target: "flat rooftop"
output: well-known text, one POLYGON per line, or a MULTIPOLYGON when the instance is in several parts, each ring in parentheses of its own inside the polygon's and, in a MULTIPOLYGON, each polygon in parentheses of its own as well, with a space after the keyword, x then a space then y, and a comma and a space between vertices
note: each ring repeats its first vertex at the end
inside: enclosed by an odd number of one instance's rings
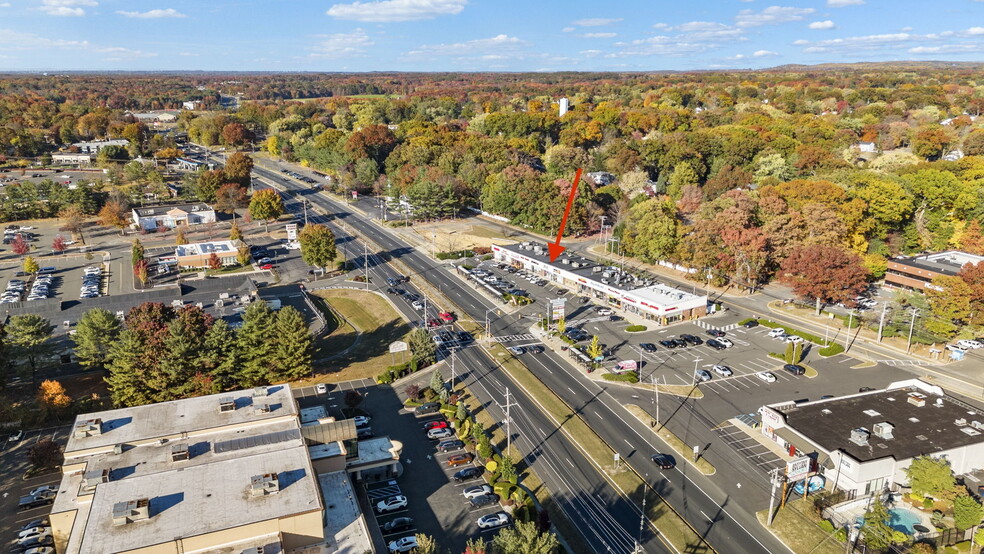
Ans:
POLYGON ((949 276, 954 276, 958 274, 962 267, 968 263, 975 264, 984 261, 984 256, 981 256, 959 251, 948 251, 938 253, 912 257, 908 258, 893 258, 889 261, 900 264, 949 276))
POLYGON ((325 535, 328 552, 353 553, 373 552, 372 541, 360 508, 356 494, 345 470, 318 475, 324 496, 325 512, 325 535))
POLYGON ((321 509, 320 492, 315 481, 306 446, 298 444, 292 447, 254 455, 246 454, 215 462, 172 471, 113 481, 99 485, 93 498, 79 548, 80 553, 95 554, 120 552, 172 541, 177 537, 190 537, 321 509), (117 502, 149 498, 150 515, 148 519, 122 525, 113 525, 113 507, 117 502), (251 495, 251 476, 270 473, 279 475, 280 492, 258 496, 251 495))
POLYGON ((859 461, 867 461, 887 457, 902 460, 984 442, 984 428, 978 429, 971 425, 974 420, 984 425, 984 411, 950 396, 931 394, 924 388, 910 386, 800 404, 776 405, 770 406, 785 415, 786 425, 828 451, 842 450, 859 461), (858 428, 864 428, 871 432, 867 445, 858 445, 851 441, 851 431, 858 428), (893 426, 892 439, 880 438, 873 433, 873 425, 886 422, 893 426), (922 395, 924 405, 918 406, 908 401, 912 394, 922 395))
POLYGON ((175 253, 176 257, 196 256, 214 253, 218 254, 229 253, 233 254, 237 253, 240 241, 224 240, 226 241, 218 241, 194 243, 176 246, 175 253))
POLYGON ((70 434, 65 450, 66 458, 71 459, 73 452, 110 447, 117 444, 134 443, 185 434, 193 436, 216 428, 258 424, 265 420, 274 420, 288 416, 297 417, 297 408, 290 387, 285 385, 265 386, 266 396, 255 396, 252 389, 184 399, 148 405, 117 409, 80 415, 76 420, 76 425, 87 420, 102 419, 101 434, 84 437, 76 437, 74 431, 70 434), (235 409, 220 412, 220 402, 230 400, 235 409), (269 411, 260 411, 265 404, 269 411))
POLYGON ((704 297, 658 282, 655 278, 643 279, 624 272, 620 272, 616 266, 604 265, 567 250, 551 263, 549 259, 549 252, 546 244, 530 241, 496 246, 510 252, 526 257, 542 264, 574 274, 583 279, 591 282, 595 288, 607 289, 611 292, 628 292, 635 296, 658 305, 670 305, 690 301, 704 297))

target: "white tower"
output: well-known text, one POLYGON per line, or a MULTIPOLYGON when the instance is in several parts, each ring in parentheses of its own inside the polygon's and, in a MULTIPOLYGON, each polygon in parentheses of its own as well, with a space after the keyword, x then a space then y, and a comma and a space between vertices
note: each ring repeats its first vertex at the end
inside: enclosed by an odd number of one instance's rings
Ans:
POLYGON ((564 97, 559 99, 559 117, 563 117, 567 113, 569 106, 569 102, 568 98, 564 97))

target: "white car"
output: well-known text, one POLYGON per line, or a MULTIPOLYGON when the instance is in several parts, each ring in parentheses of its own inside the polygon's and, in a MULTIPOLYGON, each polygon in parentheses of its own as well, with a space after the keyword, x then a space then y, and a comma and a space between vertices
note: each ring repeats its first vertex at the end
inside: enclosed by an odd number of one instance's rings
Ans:
POLYGON ((57 491, 57 487, 53 485, 45 485, 36 488, 30 491, 27 495, 34 496, 43 492, 48 491, 57 491))
POLYGON ((786 335, 785 330, 781 328, 774 328, 767 334, 771 338, 784 338, 786 335))
POLYGON ((508 524, 510 522, 509 515, 504 512, 496 512, 498 513, 488 514, 480 517, 477 521, 478 526, 483 529, 497 527, 508 524))
POLYGON ((712 368, 715 372, 722 376, 729 377, 733 375, 732 369, 727 366, 723 365, 714 365, 712 368))
POLYGON ((611 315, 615 312, 612 309, 608 308, 599 308, 597 311, 599 315, 606 316, 611 315))
POLYGON ((471 499, 480 496, 493 493, 493 489, 488 485, 479 485, 466 488, 463 491, 463 496, 467 499, 471 499))
POLYGON ((773 373, 769 372, 760 372, 756 374, 758 378, 768 383, 773 383, 777 381, 776 377, 773 373))
POLYGON ((966 349, 978 349, 984 347, 984 344, 976 340, 965 339, 957 341, 957 345, 961 348, 966 349))
POLYGON ((364 427, 369 425, 371 418, 368 416, 357 415, 352 419, 357 427, 364 427))
POLYGON ((379 501, 376 506, 376 511, 380 513, 388 512, 407 507, 408 501, 406 497, 402 495, 396 495, 379 501))
POLYGON ((317 394, 323 394, 327 393, 327 388, 326 384, 322 383, 320 383, 316 385, 316 390, 317 394))
POLYGON ((715 339, 720 343, 724 345, 725 347, 729 348, 734 346, 734 343, 728 339, 724 337, 720 338, 715 339))
POLYGON ((417 548, 416 536, 406 536, 389 543, 388 548, 390 552, 399 552, 401 553, 410 551, 417 548))
POLYGON ((795 344, 803 342, 805 340, 801 337, 796 335, 789 335, 785 337, 784 341, 787 343, 791 343, 795 344))
POLYGON ((447 428, 436 428, 428 431, 427 433, 427 437, 432 440, 436 440, 448 438, 453 435, 451 429, 447 428))
POLYGON ((411 306, 416 310, 422 310, 424 306, 421 302, 417 301, 412 301, 411 306))

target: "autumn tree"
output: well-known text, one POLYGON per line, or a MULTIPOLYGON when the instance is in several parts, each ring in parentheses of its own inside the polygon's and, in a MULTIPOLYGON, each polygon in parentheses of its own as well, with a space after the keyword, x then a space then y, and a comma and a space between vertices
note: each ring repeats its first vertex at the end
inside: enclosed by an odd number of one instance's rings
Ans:
POLYGON ((984 325, 984 262, 980 262, 976 264, 968 263, 964 265, 958 275, 970 288, 970 314, 968 322, 973 325, 984 325))
POLYGON ((14 253, 18 255, 22 255, 27 254, 30 250, 30 246, 20 233, 16 234, 11 242, 11 249, 14 253))
POLYGON ((958 276, 951 276, 939 275, 932 280, 932 287, 927 287, 925 291, 932 315, 925 323, 926 329, 932 333, 949 338, 953 338, 970 317, 974 291, 968 283, 958 276))
POLYGON ((244 208, 249 204, 249 196, 245 188, 237 183, 226 183, 219 188, 216 192, 216 198, 214 208, 219 211, 233 215, 235 222, 236 210, 244 208))
POLYGON ((209 256, 207 260, 207 267, 212 270, 216 270, 221 269, 222 265, 222 261, 217 254, 218 253, 212 252, 209 256))
POLYGON ((224 144, 234 146, 241 146, 250 140, 250 133, 241 123, 229 123, 222 128, 222 137, 224 144))
POLYGON ((63 222, 62 230, 69 231, 79 238, 80 241, 84 242, 81 232, 85 218, 84 210, 79 205, 73 204, 62 209, 58 212, 58 216, 63 222))
POLYGON ((188 240, 185 234, 185 228, 182 226, 177 228, 175 239, 175 245, 179 246, 182 245, 188 244, 188 240))
POLYGON ((868 276, 862 265, 860 257, 837 246, 821 245, 794 248, 783 262, 778 275, 779 281, 791 287, 796 295, 807 299, 812 298, 816 300, 816 308, 818 316, 824 303, 840 303, 850 301, 866 289, 868 276))
POLYGON ((57 254, 63 253, 67 247, 65 239, 60 235, 56 235, 52 242, 52 251, 57 254))
POLYGON ((227 158, 223 171, 226 183, 230 182, 239 184, 242 187, 249 187, 251 180, 251 173, 254 166, 254 161, 248 154, 237 152, 227 158))
POLYGON ((223 183, 227 183, 227 178, 225 174, 222 170, 208 170, 198 174, 194 182, 194 191, 199 200, 205 202, 216 202, 216 193, 223 183))
POLYGON ((304 226, 298 236, 303 260, 310 265, 324 269, 336 259, 337 253, 334 235, 328 227, 318 224, 304 226))
POLYGON ((40 268, 38 263, 33 256, 28 256, 23 259, 22 267, 25 273, 32 274, 37 273, 40 268))
POLYGON ((33 444, 28 452, 28 459, 35 468, 41 469, 53 467, 61 464, 63 459, 61 446, 47 437, 46 437, 33 444))
POLYGON ((66 393, 65 388, 57 380, 43 380, 39 387, 37 395, 37 399, 42 408, 49 413, 56 413, 66 408, 71 404, 72 400, 66 393))
POLYGON ((282 197, 278 192, 272 189, 262 189, 253 194, 249 207, 250 216, 254 219, 260 219, 265 220, 266 226, 266 231, 269 232, 269 222, 283 215, 284 211, 284 206, 282 197))
POLYGON ((230 240, 234 241, 238 240, 242 240, 243 236, 237 222, 234 221, 230 228, 230 240))
POLYGON ((149 279, 149 262, 145 259, 140 259, 133 267, 134 276, 140 283, 141 287, 145 287, 149 279))
POLYGON ((131 263, 134 267, 135 265, 145 258, 145 250, 140 240, 135 238, 131 247, 131 263))
POLYGON ((125 228, 129 221, 125 207, 120 202, 113 200, 108 200, 98 214, 99 224, 108 227, 117 227, 121 232, 125 228))

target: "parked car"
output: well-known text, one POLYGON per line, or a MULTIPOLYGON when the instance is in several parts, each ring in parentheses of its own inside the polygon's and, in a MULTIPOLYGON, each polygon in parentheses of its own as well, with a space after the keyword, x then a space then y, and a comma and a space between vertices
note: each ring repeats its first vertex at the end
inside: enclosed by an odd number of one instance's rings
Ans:
POLYGON ((323 394, 327 393, 327 385, 323 383, 320 383, 316 385, 316 390, 317 394, 323 394))
POLYGON ((409 530, 414 527, 414 523, 413 518, 402 516, 394 519, 383 524, 382 529, 384 533, 391 533, 409 530))
POLYGON ((661 453, 657 453, 651 456, 651 460, 655 463, 662 469, 673 469, 675 466, 675 461, 671 455, 661 453))
POLYGON ((706 343, 706 345, 711 347, 717 350, 722 350, 728 348, 724 344, 717 339, 709 339, 706 343))
POLYGON ((767 335, 768 337, 773 338, 785 338, 786 334, 785 330, 781 328, 773 328, 767 335))
POLYGON ((443 420, 437 420, 428 422, 424 424, 424 429, 427 430, 447 428, 448 426, 448 422, 442 419, 443 420))
POLYGON ((742 324, 742 327, 749 329, 757 327, 759 324, 757 320, 751 319, 742 324))
POLYGON ((475 478, 481 476, 483 469, 478 467, 469 467, 458 471, 452 477, 455 482, 460 482, 475 478))
POLYGON ((768 383, 773 383, 777 381, 776 377, 773 373, 769 372, 760 372, 756 374, 758 378, 768 383))
POLYGON ((708 331, 707 329, 707 334, 713 337, 718 338, 723 337, 727 334, 725 332, 717 329, 709 329, 708 331))
POLYGON ((957 341, 957 345, 962 348, 967 349, 978 349, 984 347, 982 343, 976 340, 965 339, 957 341))
POLYGON ((491 486, 483 484, 465 488, 463 491, 463 495, 466 499, 470 499, 475 497, 493 493, 493 490, 491 486))
POLYGON ((806 369, 802 366, 797 364, 785 364, 783 367, 785 370, 794 375, 801 375, 805 374, 806 369))
POLYGON ((613 310, 609 308, 602 307, 597 310, 597 311, 599 315, 606 316, 612 315, 614 312, 613 310))
POLYGON ((876 389, 872 387, 864 386, 865 387, 860 387, 858 391, 860 393, 868 392, 876 390, 876 389))
POLYGON ((725 377, 729 377, 733 375, 733 370, 725 365, 714 365, 712 368, 714 372, 725 377))
POLYGON ((726 338, 716 338, 718 339, 713 339, 711 340, 715 340, 727 348, 733 347, 734 343, 728 339, 726 338))
POLYGON ((497 501, 497 496, 490 494, 486 494, 469 499, 469 501, 473 507, 480 507, 492 504, 497 501))
POLYGON ((436 440, 445 439, 453 436, 453 432, 447 428, 438 428, 427 431, 427 438, 432 440, 436 440))
POLYGON ((696 336, 688 334, 683 334, 679 337, 689 344, 695 345, 699 345, 703 344, 703 340, 696 336))
POLYGON ((389 512, 407 507, 408 503, 406 496, 400 495, 396 495, 383 499, 376 504, 376 511, 379 513, 389 512))
POLYGON ((357 427, 363 427, 368 426, 371 420, 370 416, 358 415, 352 418, 354 422, 357 427))
POLYGON ((657 349, 655 345, 651 343, 641 343, 639 347, 648 353, 654 353, 658 350, 657 349))
POLYGON ((795 344, 803 342, 805 340, 801 337, 796 335, 788 335, 784 338, 784 342, 789 343, 791 343, 795 344))
POLYGON ((695 373, 696 380, 703 382, 712 380, 711 374, 707 371, 702 369, 698 369, 695 373))
POLYGON ((24 432, 23 430, 16 430, 11 433, 8 437, 8 442, 18 442, 23 438, 24 432))
POLYGON ((33 496, 49 491, 57 492, 58 487, 54 485, 43 485, 32 490, 27 494, 33 496))
POLYGON ((448 452, 455 451, 463 449, 465 445, 463 441, 455 439, 440 442, 437 447, 437 450, 441 452, 448 452))
POLYGON ((470 453, 462 453, 464 454, 459 454, 449 457, 446 464, 450 467, 455 467, 466 464, 470 463, 473 459, 473 455, 470 453))
POLYGON ((665 348, 672 349, 677 347, 677 344, 672 340, 666 339, 658 341, 660 342, 658 343, 665 348))
POLYGON ((497 513, 483 515, 476 521, 479 528, 485 529, 499 527, 510 523, 510 518, 508 514, 504 512, 495 512, 497 513))
POLYGON ((417 548, 417 541, 416 536, 406 536, 389 543, 388 548, 390 552, 399 553, 409 552, 417 548))
POLYGON ((425 415, 435 413, 440 410, 440 403, 436 402, 428 402, 417 406, 414 410, 415 415, 425 415))

